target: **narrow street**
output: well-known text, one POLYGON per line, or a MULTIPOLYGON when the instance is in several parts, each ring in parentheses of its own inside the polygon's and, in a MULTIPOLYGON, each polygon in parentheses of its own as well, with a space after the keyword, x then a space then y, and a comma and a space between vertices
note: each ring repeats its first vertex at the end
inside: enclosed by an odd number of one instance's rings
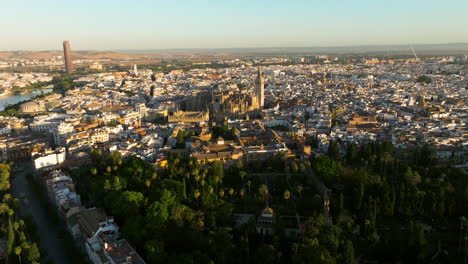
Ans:
POLYGON ((22 216, 31 215, 36 223, 37 227, 37 231, 40 238, 39 242, 41 247, 47 250, 47 257, 56 264, 67 263, 66 258, 64 245, 64 241, 62 240, 57 226, 53 223, 48 215, 47 209, 41 204, 39 195, 32 190, 30 184, 27 179, 26 175, 33 172, 33 166, 31 162, 23 162, 16 165, 21 168, 20 172, 12 173, 11 188, 13 196, 20 200, 20 208, 22 216))

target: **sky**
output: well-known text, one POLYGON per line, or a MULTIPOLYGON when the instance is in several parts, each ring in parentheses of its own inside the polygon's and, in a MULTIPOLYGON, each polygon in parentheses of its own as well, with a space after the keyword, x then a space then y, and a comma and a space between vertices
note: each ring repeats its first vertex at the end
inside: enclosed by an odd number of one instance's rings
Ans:
POLYGON ((0 50, 61 50, 63 40, 70 40, 72 50, 173 49, 212 48, 298 47, 415 44, 427 44, 468 42, 468 0, 282 0, 124 0, 0 0, 0 50))

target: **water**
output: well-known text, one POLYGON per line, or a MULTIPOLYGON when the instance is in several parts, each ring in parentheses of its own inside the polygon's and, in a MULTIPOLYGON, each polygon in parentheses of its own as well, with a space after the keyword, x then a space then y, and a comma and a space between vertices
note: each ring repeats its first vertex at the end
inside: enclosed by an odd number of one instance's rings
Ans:
POLYGON ((26 94, 12 94, 2 97, 0 97, 0 111, 3 111, 8 105, 15 104, 22 101, 28 100, 38 95, 42 92, 45 94, 53 91, 53 89, 51 88, 46 88, 48 89, 36 90, 26 94))

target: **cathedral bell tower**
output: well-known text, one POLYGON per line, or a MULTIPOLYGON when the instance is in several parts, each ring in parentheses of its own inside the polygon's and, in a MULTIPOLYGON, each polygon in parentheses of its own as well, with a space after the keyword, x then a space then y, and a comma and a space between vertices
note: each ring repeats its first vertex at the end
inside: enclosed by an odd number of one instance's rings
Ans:
POLYGON ((262 72, 260 66, 258 66, 258 70, 257 77, 255 83, 255 96, 257 103, 257 108, 262 109, 264 106, 264 80, 262 72))

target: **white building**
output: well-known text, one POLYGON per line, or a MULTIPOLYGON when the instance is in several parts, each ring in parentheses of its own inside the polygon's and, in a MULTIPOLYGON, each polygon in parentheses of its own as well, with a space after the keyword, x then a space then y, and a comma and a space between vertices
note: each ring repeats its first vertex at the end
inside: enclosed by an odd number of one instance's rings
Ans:
POLYGON ((62 122, 62 123, 59 124, 53 132, 54 139, 54 143, 58 146, 64 146, 67 138, 70 135, 74 132, 74 127, 70 124, 62 122))
POLYGON ((51 153, 39 156, 40 157, 34 157, 34 152, 33 155, 33 160, 36 171, 37 170, 41 168, 56 165, 61 163, 65 161, 66 157, 66 154, 64 148, 60 151, 51 153))

